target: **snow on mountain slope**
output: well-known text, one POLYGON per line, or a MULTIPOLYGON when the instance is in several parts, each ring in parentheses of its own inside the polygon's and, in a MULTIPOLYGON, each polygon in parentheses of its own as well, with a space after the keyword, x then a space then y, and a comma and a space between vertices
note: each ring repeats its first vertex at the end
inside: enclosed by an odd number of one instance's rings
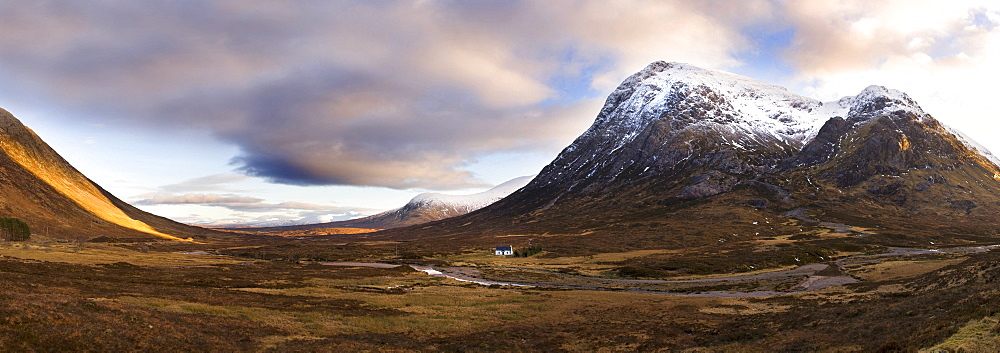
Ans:
POLYGON ((370 216, 350 220, 315 224, 295 225, 284 224, 271 230, 295 230, 321 228, 348 228, 389 229, 430 222, 452 217, 463 215, 487 206, 518 190, 530 182, 535 176, 526 176, 513 179, 498 185, 484 192, 468 195, 449 195, 437 193, 425 193, 417 195, 402 207, 370 216))
POLYGON ((526 176, 513 179, 498 185, 484 192, 468 195, 451 195, 436 193, 427 193, 419 194, 409 201, 406 207, 422 206, 423 207, 437 207, 444 211, 450 210, 456 212, 466 213, 474 211, 489 205, 519 189, 530 182, 534 176, 526 176))
POLYGON ((1000 159, 990 151, 967 135, 960 131, 950 126, 942 124, 945 128, 948 131, 952 134, 968 148, 977 152, 998 166, 1000 166, 1000 159))
POLYGON ((426 193, 418 195, 412 199, 403 207, 360 219, 340 222, 326 223, 325 226, 368 228, 388 229, 429 222, 466 214, 487 206, 507 196, 530 182, 535 176, 526 176, 513 179, 481 193, 469 195, 450 195, 435 193, 426 193))
MULTIPOLYGON (((711 124, 722 124, 731 129, 772 135, 800 146, 813 138, 825 122, 835 116, 847 117, 852 111, 869 111, 871 117, 887 109, 912 111, 920 115, 925 114, 916 103, 904 93, 879 86, 870 86, 856 96, 825 103, 795 94, 782 87, 727 72, 701 68, 681 63, 654 62, 622 83, 610 96, 594 124, 582 137, 600 135, 617 138, 618 142, 614 150, 632 141, 644 127, 661 117, 662 113, 685 100, 689 100, 687 110, 702 110, 708 113, 696 119, 678 119, 680 124, 672 124, 674 128, 711 124)), ((681 118, 687 112, 680 111, 681 118)))
POLYGON ((869 86, 856 96, 825 103, 795 94, 782 87, 730 73, 678 63, 655 62, 623 81, 609 97, 592 126, 561 153, 528 188, 550 185, 567 191, 584 190, 588 193, 597 193, 613 184, 622 174, 632 179, 679 172, 683 169, 705 182, 690 191, 689 196, 702 196, 726 189, 753 176, 765 172, 802 149, 831 118, 840 117, 858 125, 883 114, 898 111, 911 112, 920 117, 926 116, 922 109, 904 93, 879 86, 869 86))

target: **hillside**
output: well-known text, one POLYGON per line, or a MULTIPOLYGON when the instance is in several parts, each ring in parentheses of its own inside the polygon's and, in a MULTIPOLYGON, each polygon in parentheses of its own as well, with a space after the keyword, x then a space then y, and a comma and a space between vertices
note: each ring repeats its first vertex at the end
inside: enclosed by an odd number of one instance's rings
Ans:
POLYGON ((77 240, 97 237, 183 240, 189 238, 202 238, 220 233, 180 224, 139 210, 118 199, 87 178, 74 168, 53 150, 39 137, 8 112, 0 108, 0 213, 3 217, 18 218, 28 223, 34 233, 56 238, 77 240))

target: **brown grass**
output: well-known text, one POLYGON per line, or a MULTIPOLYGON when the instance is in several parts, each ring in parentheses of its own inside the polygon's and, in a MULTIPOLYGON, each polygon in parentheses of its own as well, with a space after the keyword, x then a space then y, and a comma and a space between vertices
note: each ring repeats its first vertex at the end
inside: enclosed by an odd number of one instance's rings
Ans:
POLYGON ((960 329, 953 335, 939 344, 929 348, 920 350, 921 353, 954 352, 984 353, 1000 351, 1000 316, 993 316, 971 321, 960 329))
POLYGON ((127 262, 135 265, 157 267, 198 266, 245 263, 249 260, 223 256, 217 256, 206 253, 194 254, 185 254, 181 251, 175 252, 142 252, 128 249, 113 245, 97 243, 74 244, 31 241, 27 242, 0 242, 0 257, 6 257, 39 261, 68 263, 86 265, 110 264, 121 262, 127 262))
POLYGON ((881 282, 913 277, 925 274, 966 260, 966 256, 929 260, 914 260, 886 261, 881 263, 858 266, 852 266, 844 269, 849 273, 866 281, 881 282))
MULTIPOLYGON (((0 351, 365 351, 671 351, 874 351, 884 347, 923 348, 946 342, 960 342, 961 348, 990 347, 987 340, 973 341, 961 332, 989 331, 989 309, 1000 300, 994 288, 996 253, 970 255, 967 262, 956 258, 915 258, 920 270, 902 275, 889 274, 860 284, 807 294, 763 299, 681 297, 647 293, 529 288, 487 287, 428 276, 404 266, 391 269, 328 266, 296 261, 251 261, 246 259, 184 254, 172 248, 142 250, 132 245, 90 244, 78 249, 66 244, 29 243, 0 247, 0 351)), ((627 261, 651 256, 686 255, 669 249, 560 258, 498 258, 479 253, 440 255, 442 259, 498 265, 597 269, 604 261, 627 261)), ((392 260, 394 243, 336 243, 351 255, 392 260)), ((894 261, 876 268, 900 271, 911 264, 894 261)), ((232 251, 256 251, 254 246, 232 251)), ((225 250, 201 248, 209 253, 225 250)))

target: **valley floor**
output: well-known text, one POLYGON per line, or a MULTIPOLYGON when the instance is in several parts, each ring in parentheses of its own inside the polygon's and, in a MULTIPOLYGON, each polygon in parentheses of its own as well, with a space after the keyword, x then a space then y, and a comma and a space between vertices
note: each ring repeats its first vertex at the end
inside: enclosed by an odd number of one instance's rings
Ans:
MULTIPOLYGON (((0 351, 499 351, 811 351, 938 350, 995 351, 1000 345, 999 252, 924 253, 900 251, 889 256, 854 256, 834 263, 861 283, 804 292, 753 298, 674 295, 556 285, 567 278, 599 278, 544 270, 563 262, 581 269, 601 265, 592 258, 497 258, 475 252, 444 255, 423 265, 441 269, 456 263, 477 271, 480 280, 530 282, 537 287, 483 285, 430 275, 407 266, 368 267, 363 263, 334 266, 313 262, 215 255, 234 252, 255 253, 252 248, 177 247, 142 244, 59 243, 36 241, 0 244, 0 351)), ((722 289, 734 292, 764 289, 791 291, 808 273, 787 281, 769 281, 767 274, 788 269, 776 269, 743 276, 758 279, 722 289)), ((681 290, 692 295, 721 289, 702 285, 681 290)), ((733 275, 706 276, 713 281, 725 281, 733 275)), ((639 254, 606 254, 606 258, 625 258, 639 254)), ((370 244, 355 249, 386 248, 385 244, 370 244)), ((642 282, 618 278, 615 283, 642 282)), ((647 285, 663 285, 655 280, 645 280, 647 285)), ((700 285, 705 279, 685 278, 700 285)), ((379 261, 373 254, 363 262, 379 261)))

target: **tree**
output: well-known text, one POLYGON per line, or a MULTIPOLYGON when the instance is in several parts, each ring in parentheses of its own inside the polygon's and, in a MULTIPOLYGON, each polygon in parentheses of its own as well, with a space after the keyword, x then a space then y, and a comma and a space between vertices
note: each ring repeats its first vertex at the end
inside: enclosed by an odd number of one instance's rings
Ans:
POLYGON ((0 232, 2 232, 4 238, 9 241, 23 241, 28 240, 31 234, 28 225, 24 222, 16 218, 0 218, 0 232))
POLYGON ((514 251, 513 256, 516 257, 529 257, 539 253, 542 251, 542 247, 537 245, 535 246, 529 246, 529 247, 522 251, 514 251))

